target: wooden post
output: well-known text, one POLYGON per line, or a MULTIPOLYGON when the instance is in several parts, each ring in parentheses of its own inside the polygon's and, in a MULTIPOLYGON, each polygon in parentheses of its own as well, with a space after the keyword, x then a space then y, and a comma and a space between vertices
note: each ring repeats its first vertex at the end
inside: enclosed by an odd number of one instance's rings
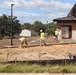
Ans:
POLYGON ((15 65, 17 62, 17 57, 15 57, 15 65))
POLYGON ((41 62, 41 51, 39 51, 39 65, 41 62))
POLYGON ((9 54, 9 50, 7 50, 6 55, 6 63, 8 60, 9 54))
POLYGON ((40 41, 40 46, 42 46, 41 43, 41 38, 40 41))
POLYGON ((39 50, 39 62, 41 59, 41 55, 39 50))
POLYGON ((66 65, 66 54, 65 56, 65 67, 66 65))

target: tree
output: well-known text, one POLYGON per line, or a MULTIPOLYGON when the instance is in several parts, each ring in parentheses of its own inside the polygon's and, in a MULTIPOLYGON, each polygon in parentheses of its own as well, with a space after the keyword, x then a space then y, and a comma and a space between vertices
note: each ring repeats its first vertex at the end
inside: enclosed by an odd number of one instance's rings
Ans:
POLYGON ((31 24, 29 23, 25 23, 21 26, 22 30, 25 29, 31 29, 31 24))
POLYGON ((43 29, 41 30, 45 31, 45 26, 39 21, 35 21, 33 25, 32 24, 31 29, 35 30, 36 32, 40 33, 40 29, 43 29))
POLYGON ((49 23, 46 28, 46 32, 49 34, 54 33, 55 29, 56 29, 56 25, 53 23, 49 23))
MULTIPOLYGON (((4 13, 1 17, 0 15, 0 30, 1 32, 0 33, 2 37, 5 36, 10 36, 11 28, 10 30, 11 26, 11 16, 6 16, 4 13)), ((13 28, 12 26, 13 31, 12 32, 14 37, 15 34, 19 34, 21 31, 21 24, 20 24, 18 19, 17 21, 17 17, 13 17, 13 28)))
POLYGON ((13 21, 13 35, 17 35, 16 34, 18 35, 21 31, 21 24, 18 22, 21 22, 17 19, 18 18, 14 16, 13 21))
POLYGON ((8 26, 7 21, 8 23, 7 19, 8 19, 6 15, 2 14, 4 15, 0 16, 0 29, 1 33, 0 31, 1 36, 3 36, 8 32, 5 30, 8 30, 8 26))

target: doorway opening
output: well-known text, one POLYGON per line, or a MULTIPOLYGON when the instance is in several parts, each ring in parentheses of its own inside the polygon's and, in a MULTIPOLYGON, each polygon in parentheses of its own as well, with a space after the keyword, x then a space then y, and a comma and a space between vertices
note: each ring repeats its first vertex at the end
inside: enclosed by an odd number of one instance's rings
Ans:
POLYGON ((72 36, 72 26, 67 26, 69 25, 65 26, 64 25, 61 27, 62 33, 62 38, 65 39, 70 39, 72 36))

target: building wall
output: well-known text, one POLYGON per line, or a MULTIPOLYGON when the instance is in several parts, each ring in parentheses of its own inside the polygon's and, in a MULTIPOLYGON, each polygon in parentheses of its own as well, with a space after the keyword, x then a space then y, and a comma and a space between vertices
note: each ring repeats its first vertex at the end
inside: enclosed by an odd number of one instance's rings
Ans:
POLYGON ((38 36, 38 33, 34 31, 31 31, 31 36, 38 36))
POLYGON ((31 36, 31 31, 30 31, 26 29, 22 30, 22 32, 20 34, 20 36, 31 36))
POLYGON ((33 36, 38 36, 38 33, 33 30, 24 29, 23 31, 22 29, 22 33, 21 31, 20 36, 28 36, 26 37, 33 36))
POLYGON ((62 25, 67 26, 67 25, 72 26, 72 35, 71 39, 76 39, 76 23, 74 22, 58 22, 57 25, 58 29, 60 29, 62 31, 61 29, 62 25))

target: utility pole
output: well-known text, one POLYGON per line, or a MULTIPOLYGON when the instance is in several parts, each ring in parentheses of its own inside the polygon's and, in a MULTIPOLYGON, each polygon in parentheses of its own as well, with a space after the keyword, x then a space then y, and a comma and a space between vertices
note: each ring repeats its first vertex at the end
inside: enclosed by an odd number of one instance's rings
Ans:
POLYGON ((9 45, 13 45, 13 43, 12 38, 13 40, 12 36, 12 32, 13 20, 12 21, 13 17, 13 5, 15 4, 11 4, 11 36, 10 34, 11 40, 11 44, 9 45))

